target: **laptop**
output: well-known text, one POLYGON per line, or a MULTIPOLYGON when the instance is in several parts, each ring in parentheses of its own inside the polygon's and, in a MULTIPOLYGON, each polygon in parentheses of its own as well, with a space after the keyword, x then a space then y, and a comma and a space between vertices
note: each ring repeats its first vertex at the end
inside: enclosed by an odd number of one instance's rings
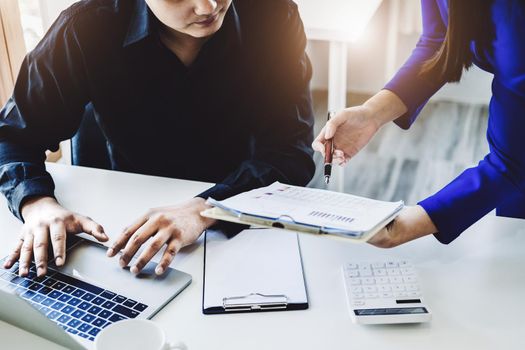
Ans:
POLYGON ((93 348, 95 338, 101 330, 116 322, 130 318, 150 319, 192 282, 189 274, 170 268, 161 276, 154 275, 156 264, 151 262, 147 264, 139 275, 135 276, 126 269, 121 269, 115 261, 110 261, 106 256, 106 247, 91 241, 72 236, 68 240, 68 248, 66 252, 66 264, 59 269, 50 261, 47 275, 42 278, 36 277, 36 270, 33 263, 28 277, 18 277, 18 262, 10 269, 0 269, 0 320, 7 322, 71 349, 89 349, 93 348))

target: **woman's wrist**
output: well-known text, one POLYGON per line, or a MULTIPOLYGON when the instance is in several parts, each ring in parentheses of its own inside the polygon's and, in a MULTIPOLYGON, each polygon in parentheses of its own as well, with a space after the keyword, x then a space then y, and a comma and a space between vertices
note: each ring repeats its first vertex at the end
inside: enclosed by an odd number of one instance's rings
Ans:
POLYGON ((427 235, 436 233, 438 231, 431 219, 424 209, 421 206, 417 205, 416 206, 406 207, 395 220, 394 226, 395 228, 395 232, 394 236, 397 243, 396 245, 404 243, 427 235))
POLYGON ((369 111, 370 117, 376 124, 378 128, 398 118, 407 112, 407 108, 403 101, 395 94, 388 90, 381 90, 363 104, 363 107, 369 111))

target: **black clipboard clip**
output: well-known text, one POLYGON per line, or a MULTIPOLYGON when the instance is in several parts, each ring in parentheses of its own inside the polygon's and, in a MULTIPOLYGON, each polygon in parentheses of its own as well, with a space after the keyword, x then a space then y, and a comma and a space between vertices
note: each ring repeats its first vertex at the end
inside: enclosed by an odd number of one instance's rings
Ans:
POLYGON ((223 307, 226 312, 239 311, 258 311, 271 310, 286 309, 288 306, 288 297, 285 295, 266 295, 258 293, 251 293, 244 296, 227 297, 223 298, 223 307))

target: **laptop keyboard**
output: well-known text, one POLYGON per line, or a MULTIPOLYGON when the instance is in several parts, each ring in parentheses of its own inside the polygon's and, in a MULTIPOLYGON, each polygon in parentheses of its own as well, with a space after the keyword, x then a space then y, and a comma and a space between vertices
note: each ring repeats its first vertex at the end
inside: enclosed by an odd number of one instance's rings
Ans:
POLYGON ((8 270, 0 269, 0 283, 0 288, 11 291, 25 299, 34 307, 65 330, 70 333, 92 341, 101 330, 115 322, 129 318, 136 318, 149 306, 113 292, 63 274, 48 267, 48 274, 40 279, 36 275, 36 269, 33 263, 27 277, 18 277, 18 262, 8 270))

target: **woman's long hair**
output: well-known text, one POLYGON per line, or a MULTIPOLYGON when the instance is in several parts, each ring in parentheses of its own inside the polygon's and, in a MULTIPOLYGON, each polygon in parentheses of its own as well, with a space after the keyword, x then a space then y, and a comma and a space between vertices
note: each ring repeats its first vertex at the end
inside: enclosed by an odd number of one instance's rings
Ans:
POLYGON ((449 10, 448 25, 446 35, 442 45, 435 55, 424 63, 420 72, 421 75, 430 75, 442 82, 459 82, 464 69, 468 69, 472 65, 473 59, 473 54, 470 49, 470 45, 472 41, 476 41, 476 45, 484 47, 490 44, 492 37, 492 25, 490 12, 492 0, 449 0, 449 10))

